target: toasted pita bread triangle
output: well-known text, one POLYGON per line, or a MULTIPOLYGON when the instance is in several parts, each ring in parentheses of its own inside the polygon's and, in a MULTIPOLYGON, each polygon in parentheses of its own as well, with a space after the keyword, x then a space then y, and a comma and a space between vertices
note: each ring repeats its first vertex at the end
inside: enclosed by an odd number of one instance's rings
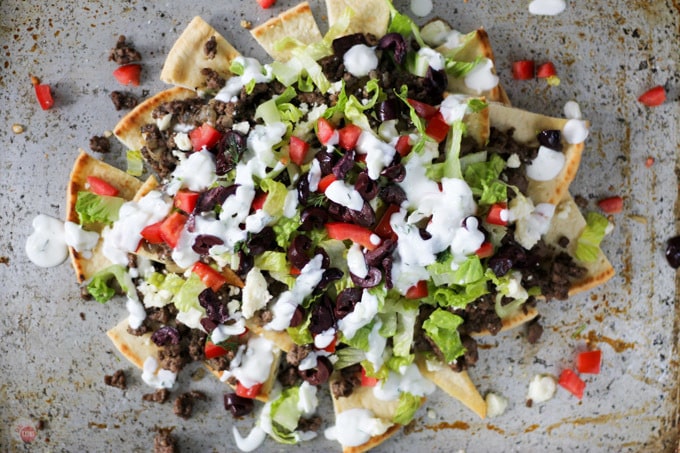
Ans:
MULTIPOLYGON (((491 126, 505 131, 513 127, 514 131, 513 138, 519 142, 530 145, 538 145, 536 138, 537 132, 544 130, 562 130, 568 120, 546 116, 504 106, 497 103, 490 103, 489 108, 491 126)), ((535 203, 545 203, 558 204, 568 192, 569 185, 576 175, 585 143, 570 144, 563 141, 563 153, 566 159, 563 169, 556 177, 548 181, 541 181, 529 180, 528 194, 535 203)))
MULTIPOLYGON (((566 237, 569 241, 567 248, 568 253, 573 256, 577 243, 579 237, 586 226, 586 222, 579 209, 572 197, 567 193, 564 198, 558 205, 549 230, 544 237, 544 240, 549 243, 556 244, 562 236, 566 237)), ((569 291, 569 295, 573 295, 593 288, 605 282, 615 275, 615 270, 603 252, 600 249, 596 260, 592 262, 588 262, 576 261, 579 265, 585 267, 587 271, 586 275, 572 285, 569 291)))
MULTIPOLYGON (((463 46, 450 56, 455 60, 463 62, 472 62, 481 57, 495 61, 489 38, 487 32, 481 28, 471 33, 463 46)), ((451 92, 483 96, 488 100, 492 102, 510 103, 506 93, 499 84, 489 90, 479 93, 467 87, 463 78, 456 78, 449 75, 448 77, 449 81, 448 88, 451 92)), ((437 50, 442 51, 446 49, 440 46, 437 50)), ((496 73, 495 66, 492 72, 496 73)))
POLYGON ((174 87, 159 93, 147 99, 137 106, 120 120, 114 128, 114 134, 128 149, 135 150, 139 150, 146 144, 140 130, 144 125, 155 122, 152 116, 152 111, 162 104, 174 100, 179 100, 191 98, 197 96, 196 92, 180 87, 174 87))
POLYGON ((200 17, 196 15, 174 44, 165 61, 160 78, 164 82, 191 90, 199 90, 205 88, 205 77, 201 73, 201 69, 208 68, 214 70, 225 79, 231 76, 230 68, 232 60, 241 54, 212 27, 200 17), (216 55, 213 59, 208 58, 204 50, 205 43, 212 37, 216 37, 216 55))
POLYGON ((307 2, 303 2, 298 5, 286 11, 251 30, 251 34, 255 39, 274 60, 284 62, 291 58, 291 52, 286 48, 281 49, 277 48, 277 44, 285 38, 293 38, 305 44, 310 44, 320 41, 322 37, 309 5, 307 2))
POLYGON ((158 347, 151 339, 151 332, 140 336, 133 335, 128 332, 129 320, 126 318, 107 332, 107 335, 124 357, 141 370, 145 361, 149 357, 158 358, 158 347))
MULTIPOLYGON (((390 401, 383 401, 378 399, 374 396, 372 387, 362 386, 356 386, 350 396, 346 397, 336 397, 331 393, 334 409, 336 416, 341 413, 351 409, 366 409, 371 411, 376 417, 388 422, 392 420, 396 414, 399 402, 398 400, 390 401)), ((379 445, 387 439, 397 433, 402 426, 398 424, 393 424, 386 432, 380 435, 371 437, 367 442, 361 445, 353 447, 343 447, 343 453, 359 453, 367 451, 379 445)), ((329 383, 331 386, 341 378, 339 372, 335 372, 331 376, 329 383)), ((425 398, 423 398, 421 403, 425 403, 425 398)))
POLYGON ((386 34, 390 18, 390 10, 386 0, 326 0, 326 5, 329 27, 332 27, 342 16, 349 7, 354 13, 351 18, 349 26, 345 32, 346 35, 357 33, 370 33, 377 37, 381 37, 386 34))
MULTIPOLYGON (((87 190, 87 176, 95 176, 111 184, 119 190, 119 197, 128 200, 132 199, 141 185, 141 181, 121 170, 88 155, 82 148, 74 163, 67 188, 66 207, 66 221, 79 223, 78 215, 75 209, 78 192, 87 190)), ((76 251, 73 247, 69 247, 69 252, 77 280, 80 284, 98 271, 110 265, 110 261, 101 252, 102 243, 101 237, 96 247, 89 253, 83 253, 76 251)), ((102 228, 101 224, 87 227, 100 233, 102 228)))
POLYGON ((443 363, 437 370, 428 370, 427 362, 423 356, 416 356, 416 362, 422 375, 431 381, 449 395, 457 400, 477 414, 480 418, 485 418, 487 409, 485 401, 470 378, 466 371, 455 372, 443 363))

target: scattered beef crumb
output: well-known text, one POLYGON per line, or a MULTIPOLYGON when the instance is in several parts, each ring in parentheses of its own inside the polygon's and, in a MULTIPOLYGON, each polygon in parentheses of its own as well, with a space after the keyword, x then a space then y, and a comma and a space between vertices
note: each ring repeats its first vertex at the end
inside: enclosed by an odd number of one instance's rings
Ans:
POLYGON ((527 341, 531 344, 537 343, 541 336, 543 332, 543 328, 540 323, 540 315, 528 323, 527 330, 527 341))
POLYGON ((115 47, 109 52, 109 61, 114 61, 120 65, 124 65, 135 62, 141 61, 141 55, 131 44, 127 43, 124 35, 120 35, 115 47))
POLYGON ((527 399, 525 403, 527 408, 531 408, 533 404, 533 400, 531 399, 527 399))
POLYGON ((81 299, 86 300, 90 300, 93 298, 92 297, 87 288, 87 285, 83 285, 85 286, 80 287, 80 293, 81 299))
POLYGON ((207 396, 203 393, 198 391, 190 391, 182 394, 177 397, 174 403, 173 410, 176 415, 186 419, 190 418, 192 414, 193 408, 194 400, 198 399, 201 400, 205 400, 207 396))
POLYGON ((154 438, 154 453, 174 453, 179 452, 176 439, 172 435, 173 428, 158 428, 157 434, 154 438))
POLYGON ((142 395, 142 400, 152 402, 161 403, 161 404, 166 402, 168 398, 170 393, 167 388, 161 388, 152 393, 142 395))
POLYGON ((126 379, 123 370, 118 370, 112 375, 106 375, 104 379, 105 384, 110 386, 115 387, 122 389, 126 389, 126 379))
POLYGON ((305 359, 309 354, 312 350, 312 345, 304 345, 300 346, 298 345, 294 345, 291 349, 286 355, 286 359, 287 363, 291 365, 296 367, 300 365, 301 361, 305 359))
POLYGON ((206 79, 206 87, 211 90, 219 90, 225 86, 226 80, 220 76, 218 72, 210 68, 202 68, 201 73, 206 79))
POLYGON ((258 313, 257 314, 262 325, 266 324, 272 321, 273 319, 273 314, 271 310, 265 309, 266 310, 262 310, 258 313))
POLYGON ((576 205, 582 209, 586 209, 588 206, 588 200, 584 197, 580 195, 575 195, 574 198, 576 205))
POLYGON ((315 416, 308 418, 300 418, 297 426, 297 430, 304 432, 314 432, 318 431, 321 425, 322 421, 321 416, 315 416))
POLYGON ((37 423, 35 428, 40 431, 44 430, 46 427, 46 423, 43 419, 39 419, 37 423))
POLYGON ((207 58, 207 59, 211 60, 215 58, 217 51, 217 45, 215 36, 211 36, 209 40, 205 43, 204 47, 204 51, 207 58))
POLYGON ((341 370, 341 379, 332 382, 331 386, 331 390, 335 398, 346 397, 352 394, 354 388, 361 383, 360 372, 361 365, 357 364, 341 370))
POLYGON ((281 384, 285 387, 289 387, 294 386, 297 382, 299 378, 298 372, 295 366, 284 365, 278 373, 277 378, 281 384))
POLYGON ((131 109, 135 107, 138 103, 137 97, 133 94, 126 92, 117 91, 113 91, 110 96, 116 110, 118 111, 124 109, 131 109))
POLYGON ((565 236, 561 236, 558 240, 558 245, 563 248, 565 248, 569 245, 570 239, 565 236))
POLYGON ((94 136, 90 138, 89 145, 90 149, 94 152, 104 153, 108 153, 110 150, 110 143, 107 137, 101 136, 94 136))
POLYGON ((79 315, 81 319, 81 320, 85 321, 86 320, 86 316, 84 312, 80 312, 79 315))

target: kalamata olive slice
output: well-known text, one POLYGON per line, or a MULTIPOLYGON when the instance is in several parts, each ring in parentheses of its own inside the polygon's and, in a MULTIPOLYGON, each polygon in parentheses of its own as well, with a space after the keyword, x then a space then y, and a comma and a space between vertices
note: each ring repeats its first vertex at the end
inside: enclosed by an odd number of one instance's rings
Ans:
POLYGON ((230 196, 234 194, 239 186, 238 183, 227 187, 221 186, 217 186, 201 193, 197 201, 197 203, 194 209, 194 213, 198 214, 204 212, 208 212, 214 210, 217 205, 221 205, 230 196))
POLYGON ((389 180, 395 182, 402 182, 406 175, 406 170, 402 163, 398 163, 385 168, 380 174, 385 177, 389 180))
POLYGON ((667 245, 665 253, 666 258, 669 264, 672 268, 677 269, 680 265, 680 236, 675 236, 667 241, 667 245))
POLYGON ((324 294, 319 302, 312 307, 311 312, 309 330, 312 334, 319 334, 327 330, 335 325, 335 319, 333 313, 332 303, 328 295, 324 294))
POLYGON ((377 113, 378 119, 383 122, 399 118, 399 116, 402 103, 398 100, 394 98, 388 99, 380 103, 377 109, 377 113))
POLYGON ((289 327, 295 327, 299 326, 303 322, 305 318, 305 314, 304 310, 301 305, 297 305, 295 310, 291 318, 289 325, 289 327))
POLYGON ((247 141, 245 136, 236 131, 228 130, 221 138, 217 145, 216 166, 216 174, 221 176, 224 175, 235 168, 247 146, 247 141))
POLYGON ((206 317, 207 318, 202 318, 200 321, 201 326, 203 327, 208 334, 211 334, 213 330, 217 327, 218 324, 206 317))
POLYGON ((354 284, 362 288, 370 288, 374 287, 378 285, 382 279, 382 272, 376 267, 369 267, 368 273, 365 278, 361 278, 351 273, 350 272, 350 276, 354 284))
POLYGON ((312 246, 312 240, 307 236, 303 234, 300 234, 292 240, 287 252, 288 259, 294 267, 300 270, 310 261, 309 252, 312 246))
POLYGON ((239 260, 239 264, 237 270, 236 269, 237 274, 241 275, 241 276, 245 275, 253 268, 254 264, 254 258, 252 255, 248 254, 241 250, 239 250, 238 255, 239 260))
POLYGON ((272 226, 267 226, 258 233, 251 236, 246 242, 251 254, 254 255, 259 255, 268 250, 273 250, 276 246, 276 236, 272 226))
POLYGON ((382 200, 389 204, 401 205, 407 198, 405 193, 403 189, 396 184, 389 184, 381 188, 379 195, 382 200))
POLYGON ((338 320, 343 318, 353 311, 355 306, 361 299, 363 292, 362 288, 356 287, 348 288, 341 291, 336 298, 336 301, 334 311, 335 316, 338 320))
POLYGON ((368 251, 364 254, 366 262, 369 266, 373 266, 375 267, 379 266, 384 258, 392 253, 396 249, 397 243, 392 239, 388 238, 383 241, 378 247, 373 250, 368 251))
POLYGON ((348 215, 350 219, 345 219, 346 222, 354 223, 361 226, 368 227, 373 227, 376 222, 376 217, 375 212, 369 203, 365 201, 363 206, 361 210, 359 211, 348 209, 346 215, 348 215))
POLYGON ((333 154, 325 150, 317 152, 315 158, 319 163, 320 168, 323 175, 327 175, 331 173, 336 161, 338 160, 335 154, 333 154))
POLYGON ((221 302, 216 293, 210 288, 205 288, 198 296, 199 303, 206 311, 206 317, 218 324, 226 322, 229 318, 229 314, 227 306, 221 302))
POLYGON ((540 145, 547 147, 556 151, 562 151, 562 144, 560 138, 561 138, 561 134, 560 130, 543 130, 537 134, 537 139, 540 145))
POLYGON ((224 244, 223 240, 218 237, 210 235, 198 235, 195 240, 192 248, 195 252, 202 256, 204 256, 208 254, 211 247, 215 245, 220 245, 224 244))
POLYGON ((317 286, 321 290, 325 289, 329 284, 333 282, 341 279, 344 275, 343 270, 336 268, 329 268, 324 271, 321 280, 317 286))
POLYGON ((351 150, 345 152, 338 162, 332 167, 332 172, 337 179, 343 180, 349 172, 354 167, 355 161, 355 152, 351 150))
POLYGON ((318 386, 327 382, 333 369, 332 364, 328 358, 323 356, 317 356, 317 366, 318 367, 306 370, 300 370, 299 373, 300 377, 312 385, 318 386))
POLYGON ((383 50, 388 49, 392 51, 394 58, 395 62, 399 64, 403 63, 407 53, 407 44, 403 36, 399 33, 394 32, 387 34, 380 39, 378 43, 378 48, 383 49, 383 50))
POLYGON ((384 272, 385 286, 388 290, 392 289, 393 287, 392 273, 393 257, 389 255, 382 259, 382 267, 384 272))
POLYGON ((380 189, 377 183, 377 181, 373 181, 369 176, 367 172, 360 172, 355 183, 355 190, 357 190, 364 200, 369 201, 375 198, 378 194, 380 189))
POLYGON ((510 243, 502 246, 493 256, 488 259, 488 267, 499 277, 506 275, 509 271, 519 263, 523 263, 526 259, 526 253, 520 246, 514 243, 510 243))
MULTIPOLYGON (((444 69, 438 70, 434 70, 429 66, 425 78, 425 85, 433 96, 437 98, 441 97, 448 85, 448 77, 444 69)), ((439 102, 435 103, 438 104, 439 102)))
POLYGON ((305 207, 307 205, 307 201, 311 192, 309 186, 309 181, 307 177, 303 175, 303 177, 300 177, 297 183, 298 202, 305 207))
POLYGON ((301 231, 311 231, 315 229, 319 229, 324 227, 327 222, 329 217, 328 212, 324 209, 317 207, 307 207, 302 211, 300 219, 301 219, 301 224, 298 230, 301 231))
POLYGON ((231 413, 233 417, 241 417, 251 413, 254 407, 253 399, 244 398, 239 396, 234 393, 229 393, 224 395, 224 405, 225 409, 231 413))
POLYGON ((169 326, 164 326, 152 333, 151 340, 158 346, 164 346, 168 344, 172 344, 174 345, 179 344, 180 340, 180 336, 179 332, 175 327, 169 326))

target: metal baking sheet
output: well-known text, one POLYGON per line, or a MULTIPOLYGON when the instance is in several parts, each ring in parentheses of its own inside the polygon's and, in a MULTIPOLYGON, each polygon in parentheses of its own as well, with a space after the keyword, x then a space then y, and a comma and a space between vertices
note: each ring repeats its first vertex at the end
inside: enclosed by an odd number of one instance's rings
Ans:
MULTIPOLYGON (((572 193, 584 197, 592 211, 601 196, 623 195, 626 209, 613 217, 616 227, 602 245, 618 272, 608 284, 568 301, 541 305, 545 334, 538 345, 530 346, 518 331, 485 339, 479 364, 470 373, 482 392, 496 391, 511 401, 505 415, 481 421, 441 392, 430 398, 409 429, 379 447, 377 451, 516 451, 673 451, 677 446, 678 372, 677 275, 664 261, 665 240, 676 234, 678 225, 679 69, 680 6, 677 1, 570 1, 565 12, 552 18, 529 15, 528 0, 495 2, 434 0, 433 15, 443 16, 462 32, 483 26, 491 36, 500 75, 514 105, 559 117, 566 101, 576 99, 593 126, 572 193), (535 373, 559 374, 589 342, 603 349, 603 373, 586 377, 587 387, 582 402, 561 389, 550 402, 527 408, 525 400, 529 380, 535 373), (510 79, 510 62, 523 58, 555 62, 562 83, 552 88, 541 80, 518 82, 510 79), (636 101, 638 95, 658 83, 669 89, 669 100, 658 108, 645 108, 636 101)), ((156 426, 173 427, 182 451, 235 451, 231 433, 232 419, 222 406, 223 385, 194 367, 182 372, 180 390, 204 390, 211 400, 197 403, 192 420, 184 421, 172 414, 171 404, 142 403, 141 395, 148 392, 137 371, 116 352, 103 333, 126 314, 122 304, 82 301, 69 264, 44 270, 29 263, 23 249, 34 216, 41 213, 63 218, 67 176, 79 147, 88 148, 89 137, 111 130, 121 115, 109 101, 110 91, 121 88, 111 75, 114 65, 106 58, 119 33, 128 36, 143 56, 143 85, 131 90, 143 97, 164 87, 158 77, 166 53, 192 16, 201 15, 245 54, 264 58, 264 54, 240 24, 243 19, 257 24, 294 5, 295 0, 280 0, 269 10, 261 10, 254 0, 213 2, 201 0, 164 2, 53 1, 38 2, 3 0, 0 4, 0 292, 0 451, 150 451, 156 426), (29 77, 32 73, 53 87, 56 107, 46 112, 38 108, 29 77), (122 368, 129 375, 126 391, 103 385, 103 376, 122 368), (20 123, 26 131, 17 135, 11 125, 20 123)), ((321 437, 301 447, 310 451, 339 451, 339 447, 321 437)), ((324 30, 324 2, 311 0, 314 13, 324 30)), ((122 147, 116 144, 104 160, 120 164, 122 147)), ((333 423, 329 397, 321 398, 326 425, 333 423)), ((268 440, 261 451, 293 451, 268 440)), ((248 417, 234 424, 245 433, 255 418, 248 417)), ((408 2, 396 2, 401 11, 409 11, 408 2)))

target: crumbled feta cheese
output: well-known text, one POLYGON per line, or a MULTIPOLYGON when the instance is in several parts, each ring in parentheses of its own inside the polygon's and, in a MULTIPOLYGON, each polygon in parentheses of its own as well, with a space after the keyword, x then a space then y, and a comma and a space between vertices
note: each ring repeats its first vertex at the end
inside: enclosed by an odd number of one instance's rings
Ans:
POLYGON ((508 404, 508 400, 504 397, 498 394, 491 392, 486 394, 485 400, 487 407, 487 411, 486 413, 487 417, 494 417, 502 415, 505 411, 508 404))
POLYGON ((243 315, 246 319, 250 319, 257 310, 264 308, 272 296, 269 292, 267 286, 267 281, 257 267, 253 267, 248 273, 245 280, 245 285, 242 291, 242 308, 241 308, 243 315))
POLYGON ((562 152, 556 151, 544 146, 540 146, 536 157, 531 163, 526 166, 526 173, 529 178, 536 181, 548 181, 554 179, 562 170, 566 161, 565 155, 562 152))
POLYGON ((529 385, 527 399, 530 399, 534 403, 541 403, 550 400, 554 395, 556 391, 556 382, 554 376, 542 374, 540 375, 535 375, 529 385))
POLYGON ((536 15, 548 15, 552 16, 557 15, 563 12, 566 8, 566 0, 533 0, 529 5, 529 13, 536 15))

